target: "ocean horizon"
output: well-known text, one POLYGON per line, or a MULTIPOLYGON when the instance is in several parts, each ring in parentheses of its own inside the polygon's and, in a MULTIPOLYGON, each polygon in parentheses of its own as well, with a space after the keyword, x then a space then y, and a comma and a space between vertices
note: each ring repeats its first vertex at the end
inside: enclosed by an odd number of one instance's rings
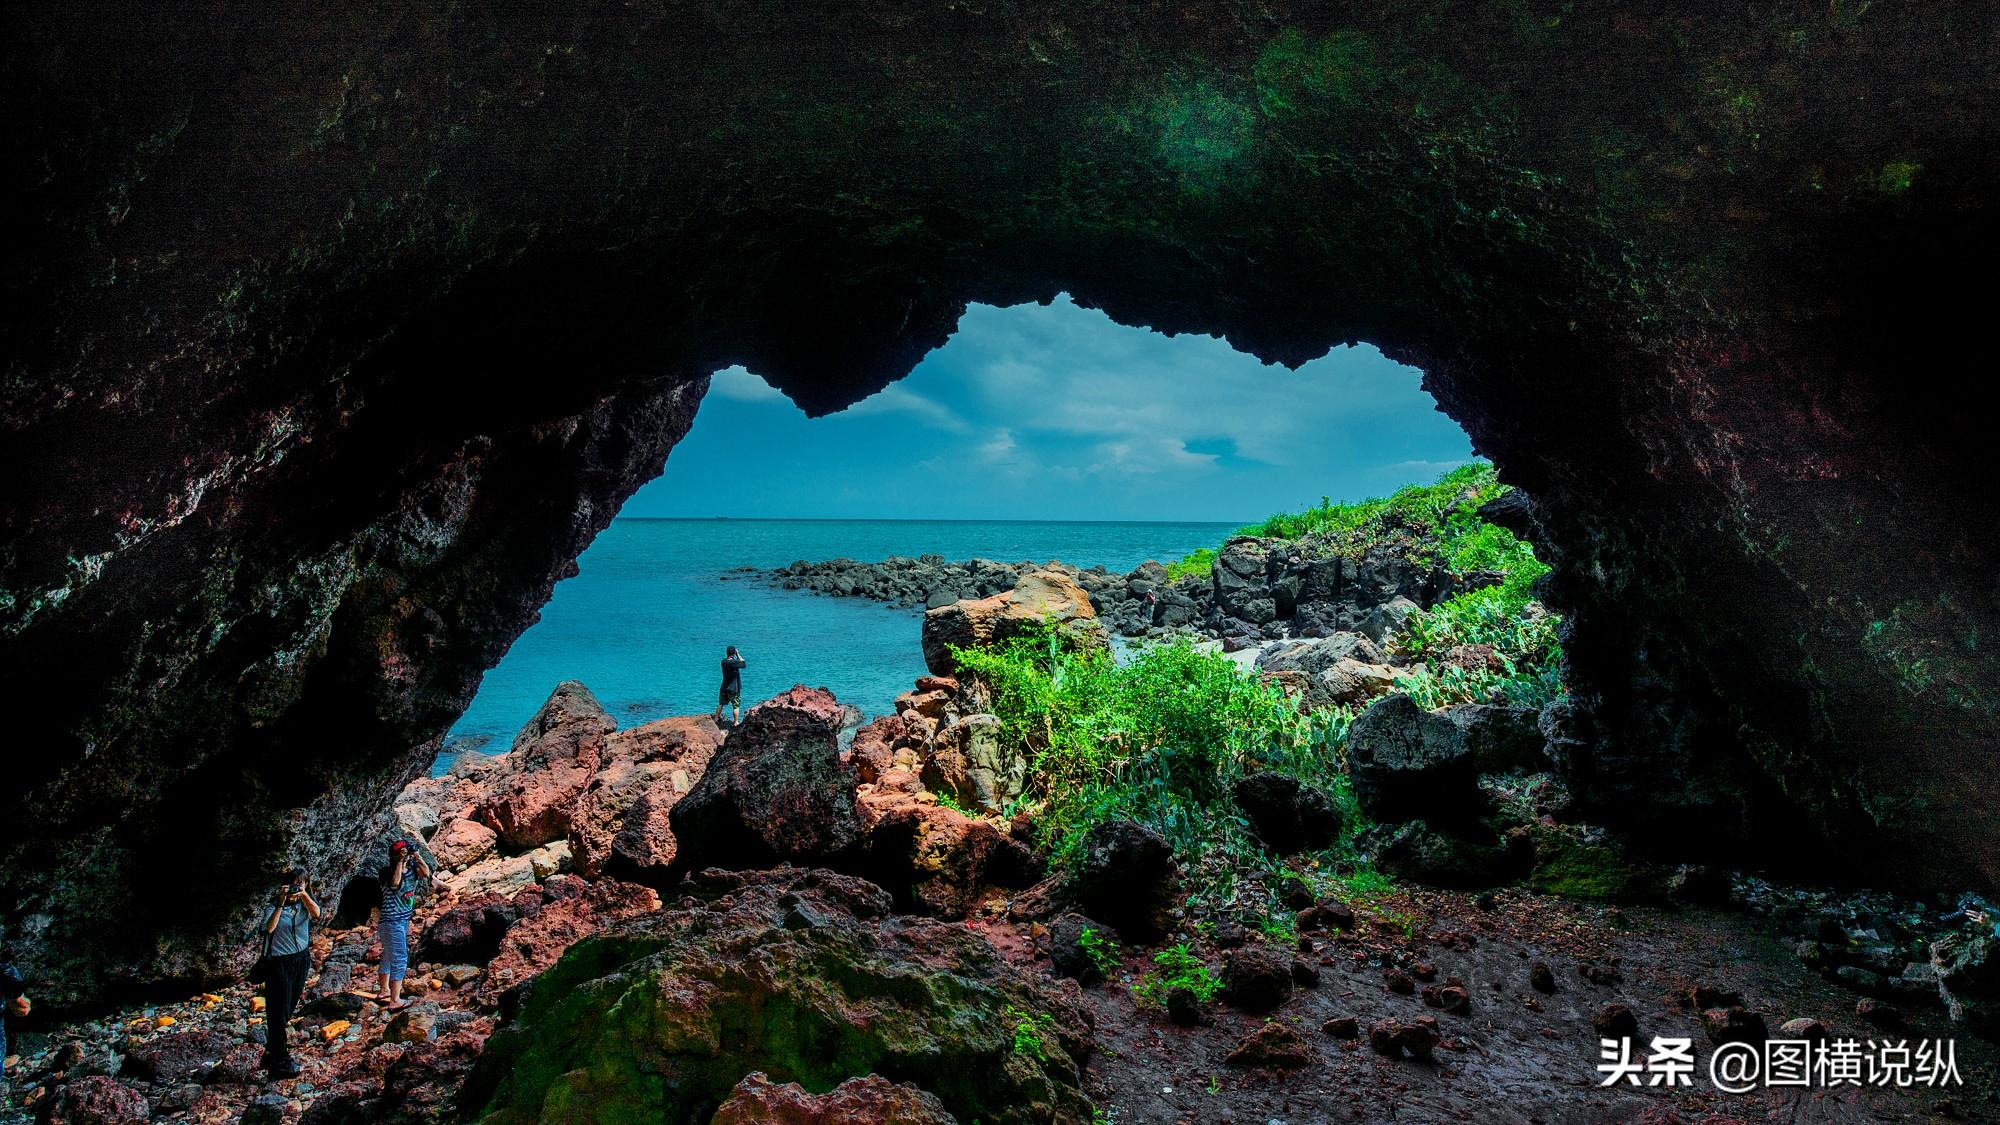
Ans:
POLYGON ((900 519, 637 516, 616 518, 579 559, 577 575, 559 583, 539 619, 484 677, 474 701, 450 730, 434 770, 442 771, 463 751, 502 751, 560 681, 576 680, 590 688, 622 728, 670 715, 706 712, 715 707, 723 649, 736 644, 750 663, 743 676, 746 706, 799 684, 825 688, 870 716, 885 713, 925 670, 919 641, 921 610, 776 588, 743 566, 765 571, 795 562, 936 554, 952 560, 980 557, 1009 562, 1060 562, 1124 573, 1150 559, 1164 562, 1217 543, 1243 522, 900 519))

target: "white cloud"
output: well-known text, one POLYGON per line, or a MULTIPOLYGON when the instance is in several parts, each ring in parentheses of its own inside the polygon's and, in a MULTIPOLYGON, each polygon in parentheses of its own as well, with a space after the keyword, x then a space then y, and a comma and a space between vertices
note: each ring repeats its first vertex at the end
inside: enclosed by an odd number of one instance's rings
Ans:
POLYGON ((950 408, 896 383, 850 407, 844 413, 856 416, 879 415, 897 413, 906 414, 931 427, 953 433, 964 433, 971 427, 950 408))
POLYGON ((741 366, 734 366, 716 372, 711 376, 710 392, 731 399, 747 402, 777 402, 788 401, 782 393, 741 366))

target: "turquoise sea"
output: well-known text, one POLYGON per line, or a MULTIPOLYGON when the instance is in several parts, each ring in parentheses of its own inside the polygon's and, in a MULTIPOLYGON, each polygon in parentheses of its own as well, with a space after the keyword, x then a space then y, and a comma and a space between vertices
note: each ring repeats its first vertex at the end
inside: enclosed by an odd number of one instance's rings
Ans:
POLYGON ((1220 541, 1235 523, 617 519, 580 558, 580 574, 559 584, 540 618, 485 677, 470 708, 452 729, 439 769, 464 748, 502 749, 561 679, 577 679, 589 686, 623 728, 666 715, 708 711, 715 705, 723 647, 735 643, 749 662, 743 678, 746 705, 800 683, 826 687, 872 716, 886 711, 924 670, 919 643, 920 611, 891 609, 874 602, 773 589, 760 578, 731 572, 741 566, 764 568, 843 557, 865 560, 936 553, 952 560, 981 557, 1005 561, 1057 561, 1127 571, 1148 559, 1168 560, 1220 541))

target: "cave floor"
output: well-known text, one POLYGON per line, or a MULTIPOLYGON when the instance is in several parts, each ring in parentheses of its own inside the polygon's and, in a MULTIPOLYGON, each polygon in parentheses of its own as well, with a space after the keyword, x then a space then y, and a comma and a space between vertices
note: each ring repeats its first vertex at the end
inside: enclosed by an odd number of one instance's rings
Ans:
MULTIPOLYGON (((1088 1090, 1109 1121, 1125 1125, 1214 1122, 1297 1125, 1316 1122, 1815 1122, 2000 1120, 2000 1046, 1951 1025, 1940 1007, 1900 1004, 1908 1022, 1893 1032, 1874 1027, 1856 1015, 1857 996, 1800 964, 1785 936, 1762 919, 1739 912, 1604 907, 1507 891, 1483 910, 1471 894, 1424 891, 1397 895, 1383 904, 1388 916, 1362 922, 1359 934, 1312 934, 1322 978, 1316 988, 1301 988, 1268 1018, 1294 1025, 1312 1048, 1311 1064, 1294 1071, 1245 1069, 1225 1059, 1266 1018, 1208 1005, 1206 1025, 1185 1029, 1136 1004, 1125 986, 1148 967, 1145 955, 1126 955, 1122 975, 1083 991, 1100 1049, 1088 1072, 1088 1090), (1718 1091, 1709 1080, 1710 1045, 1688 996, 1694 986, 1741 991, 1745 1007, 1761 1014, 1774 1035, 1785 1020, 1813 1016, 1837 1038, 1883 1041, 1953 1039, 1960 1084, 1933 1088, 1853 1085, 1755 1089, 1739 1096, 1718 1091), (1591 1017, 1612 1001, 1625 1003, 1638 1019, 1635 1055, 1643 1055, 1654 1036, 1692 1039, 1696 1066, 1689 1088, 1600 1087, 1599 1039, 1591 1017), (1448 1014, 1385 988, 1383 964, 1429 962, 1439 982, 1461 977, 1472 997, 1466 1015, 1448 1014), (1432 1063, 1375 1054, 1367 1039, 1373 1020, 1411 1021, 1433 1016, 1443 1037, 1432 1063), (1552 966, 1557 990, 1547 995, 1530 988, 1530 966, 1539 959, 1552 966), (1356 1016, 1361 1036, 1342 1040, 1320 1030, 1325 1020, 1356 1016), (1616 983, 1595 983, 1582 974, 1589 966, 1616 970, 1616 983), (1428 919, 1416 936, 1406 935, 1411 918, 1428 919)), ((986 927, 994 943, 1013 959, 1033 960, 1033 939, 1014 922, 986 927)))

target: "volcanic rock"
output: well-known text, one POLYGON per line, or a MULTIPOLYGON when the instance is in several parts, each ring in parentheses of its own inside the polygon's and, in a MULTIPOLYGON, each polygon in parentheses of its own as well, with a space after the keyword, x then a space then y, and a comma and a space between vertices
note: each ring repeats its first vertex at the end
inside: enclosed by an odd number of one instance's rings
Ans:
POLYGON ((1124 939, 1134 944, 1151 944, 1170 931, 1176 901, 1178 868, 1169 845, 1158 833, 1130 821, 1112 820, 1095 825, 1086 835, 1081 856, 1069 876, 1066 889, 1085 915, 1102 920, 1116 928, 1124 939))
POLYGON ((1346 751, 1356 798, 1370 817, 1383 823, 1423 818, 1455 819, 1478 807, 1477 765, 1463 732, 1449 717, 1424 711, 1408 695, 1396 694, 1380 699, 1354 720, 1347 737, 1346 751))
POLYGON ((495 1034, 465 1092, 465 1104, 492 1125, 537 1121, 547 1104, 590 1104, 598 1117, 620 1115, 684 1125, 706 1122, 735 1092, 742 1075, 781 1066, 808 1087, 830 1089, 851 1078, 889 1071, 931 1091, 954 1116, 1008 1125, 1089 1117, 1078 1068, 1090 1049, 1085 1017, 1032 976, 1013 968, 979 937, 959 926, 893 914, 889 895, 865 881, 824 871, 793 870, 749 873, 707 872, 686 887, 696 903, 620 927, 615 940, 580 947, 535 981, 513 1023, 495 1034), (651 1014, 643 1021, 603 1018, 634 1003, 651 1014), (1019 1036, 1033 1036, 1038 1051, 1015 1050, 1019 1036), (795 914, 812 920, 808 926, 787 925, 795 914))
POLYGON ((1011 590, 988 598, 960 601, 925 612, 921 642, 927 666, 934 675, 947 676, 959 671, 949 651, 951 647, 992 647, 1052 621, 1067 645, 1083 650, 1108 650, 1108 642, 1087 594, 1075 581, 1060 572, 1043 570, 1025 574, 1011 590))
POLYGON ((1341 818, 1330 797, 1324 791, 1282 774, 1266 771, 1248 775, 1236 781, 1231 789, 1238 807, 1242 809, 1259 839, 1273 854, 1286 855, 1323 849, 1332 845, 1340 830, 1341 818))
POLYGON ((914 1085, 894 1083, 875 1074, 846 1080, 826 1094, 812 1095, 796 1083, 775 1084, 762 1071, 747 1075, 718 1110, 708 1125, 958 1125, 957 1121, 932 1094, 914 1085))
POLYGON ((1292 995, 1294 984, 1292 969, 1293 958, 1289 953, 1261 942, 1250 942, 1229 953, 1222 972, 1223 997, 1232 1006, 1253 1014, 1265 1014, 1278 1008, 1292 995))
POLYGON ((1262 1025, 1245 1037, 1226 1057, 1226 1064, 1234 1066, 1283 1069, 1298 1069, 1311 1065, 1314 1059, 1312 1049, 1303 1036, 1289 1025, 1279 1022, 1270 1022, 1262 1025))
POLYGON ((856 778, 842 761, 837 738, 843 718, 841 707, 827 691, 797 686, 747 711, 740 725, 733 728, 692 790, 671 808, 670 823, 678 848, 675 870, 690 871, 708 866, 753 867, 787 862, 828 864, 852 860, 863 830, 855 808, 856 778))

